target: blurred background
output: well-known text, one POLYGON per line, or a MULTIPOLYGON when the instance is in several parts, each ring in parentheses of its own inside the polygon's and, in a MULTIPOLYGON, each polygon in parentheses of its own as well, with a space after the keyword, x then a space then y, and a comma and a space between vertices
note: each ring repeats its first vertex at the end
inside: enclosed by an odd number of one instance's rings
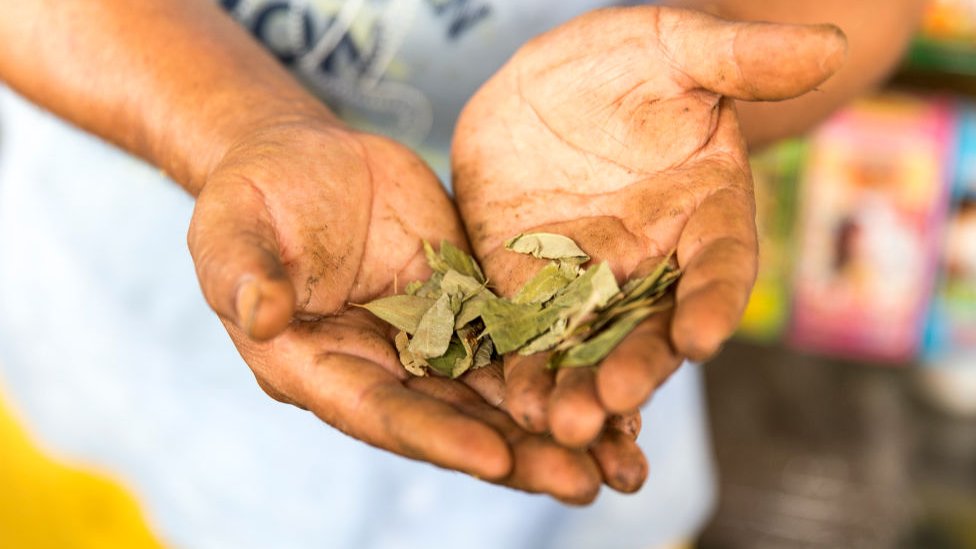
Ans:
POLYGON ((805 138, 780 144, 753 157, 760 229, 761 272, 739 335, 718 358, 705 366, 710 417, 720 484, 718 509, 699 542, 701 548, 830 547, 976 548, 976 0, 936 0, 929 9, 925 23, 897 75, 886 88, 839 113, 805 138))

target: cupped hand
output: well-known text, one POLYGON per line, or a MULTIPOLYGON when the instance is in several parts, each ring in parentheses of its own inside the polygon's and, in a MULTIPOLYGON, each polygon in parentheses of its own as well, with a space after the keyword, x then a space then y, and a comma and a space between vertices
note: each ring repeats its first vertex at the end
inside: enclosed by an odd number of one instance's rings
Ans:
POLYGON ((684 358, 707 359, 735 329, 757 273, 757 248, 753 191, 745 144, 740 136, 733 99, 780 100, 806 93, 829 77, 845 59, 846 38, 833 25, 803 26, 727 22, 698 12, 645 6, 594 11, 529 42, 470 100, 459 121, 453 147, 454 186, 471 243, 490 280, 504 294, 512 294, 543 262, 505 251, 502 243, 518 233, 544 231, 569 235, 596 261, 608 261, 619 280, 644 272, 673 250, 683 274, 676 288, 673 311, 647 320, 619 345, 598 368, 546 370, 544 356, 505 357, 507 408, 518 423, 535 433, 550 429, 558 442, 571 446, 585 446, 600 433, 608 413, 635 411, 684 358))
POLYGON ((482 377, 471 388, 456 380, 410 377, 401 366, 392 342, 394 331, 362 309, 349 306, 394 293, 409 281, 429 277, 421 241, 467 243, 455 210, 433 173, 412 152, 385 138, 350 131, 324 120, 297 119, 265 126, 237 142, 213 170, 198 198, 188 239, 204 294, 223 322, 261 387, 272 397, 312 411, 325 422, 366 443, 406 456, 528 491, 549 493, 568 502, 586 502, 596 496, 603 475, 627 489, 636 489, 646 473, 646 462, 625 428, 608 431, 594 452, 569 451, 542 437, 525 432, 484 398, 499 398, 497 385, 482 377))

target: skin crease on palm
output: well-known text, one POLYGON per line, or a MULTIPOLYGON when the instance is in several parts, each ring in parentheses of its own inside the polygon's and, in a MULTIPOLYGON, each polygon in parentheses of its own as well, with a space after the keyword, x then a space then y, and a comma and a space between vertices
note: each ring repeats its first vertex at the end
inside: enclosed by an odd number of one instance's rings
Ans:
POLYGON ((464 233, 452 203, 433 174, 412 152, 388 139, 344 130, 323 118, 270 126, 231 149, 209 178, 198 200, 188 239, 203 290, 262 387, 272 397, 307 409, 347 434, 384 449, 527 491, 545 492, 571 504, 592 501, 602 482, 624 492, 638 489, 647 475, 647 464, 635 441, 638 425, 633 417, 619 419, 588 452, 564 448, 547 438, 526 432, 487 400, 499 401, 504 388, 485 376, 474 377, 471 385, 440 378, 412 378, 402 369, 391 341, 395 332, 364 311, 348 305, 395 293, 406 282, 430 276, 421 248, 422 239, 437 242, 444 238, 465 247, 464 233), (320 151, 328 150, 330 162, 321 162, 320 151))
POLYGON ((733 100, 781 100, 807 93, 829 77, 844 61, 846 44, 843 34, 833 25, 799 26, 726 22, 698 12, 654 7, 635 7, 594 11, 529 42, 470 100, 457 125, 452 155, 458 204, 475 251, 493 284, 504 294, 514 293, 541 265, 542 261, 508 253, 501 244, 520 232, 545 231, 570 235, 597 261, 608 261, 619 280, 644 272, 673 249, 684 274, 677 287, 673 312, 644 322, 596 368, 547 371, 544 356, 505 357, 506 407, 518 423, 532 432, 551 430, 556 440, 570 447, 584 447, 598 436, 609 413, 635 411, 686 357, 697 360, 708 358, 733 331, 743 311, 755 277, 757 258, 754 200, 745 144, 740 137, 733 100))

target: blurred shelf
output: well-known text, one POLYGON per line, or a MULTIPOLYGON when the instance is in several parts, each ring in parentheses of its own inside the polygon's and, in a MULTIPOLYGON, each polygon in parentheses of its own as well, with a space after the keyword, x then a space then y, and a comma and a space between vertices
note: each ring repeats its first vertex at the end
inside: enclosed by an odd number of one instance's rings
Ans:
POLYGON ((907 87, 917 90, 962 94, 976 98, 976 43, 971 40, 935 40, 924 36, 916 38, 906 55, 901 67, 892 80, 892 85, 899 87, 907 87))
POLYGON ((970 40, 936 40, 924 37, 920 37, 915 39, 907 54, 904 65, 915 70, 952 74, 966 76, 976 76, 976 45, 970 40))
POLYGON ((962 420, 941 415, 919 399, 913 370, 868 368, 851 362, 818 358, 782 348, 733 343, 705 367, 709 411, 719 475, 720 495, 717 510, 699 542, 699 549, 807 548, 832 547, 967 549, 976 548, 976 436, 976 420, 962 420))

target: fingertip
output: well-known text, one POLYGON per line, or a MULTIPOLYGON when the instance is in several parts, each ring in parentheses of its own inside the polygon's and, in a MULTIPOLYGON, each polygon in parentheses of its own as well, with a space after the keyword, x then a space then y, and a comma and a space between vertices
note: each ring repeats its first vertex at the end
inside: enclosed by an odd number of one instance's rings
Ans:
POLYGON ((634 493, 642 487, 648 477, 649 467, 646 457, 637 444, 624 433, 608 431, 593 448, 591 451, 601 470, 604 482, 613 489, 622 493, 634 493))
POLYGON ((472 428, 476 430, 480 429, 492 432, 477 434, 471 437, 472 442, 464 459, 465 464, 459 467, 459 471, 467 468, 468 473, 477 478, 495 482, 499 481, 507 477, 513 469, 514 463, 510 447, 498 432, 483 425, 473 425, 472 428), (471 458, 477 455, 477 461, 471 458))
POLYGON ((553 497, 566 504, 579 506, 591 504, 600 493, 600 488, 603 482, 599 466, 584 452, 578 454, 571 450, 560 448, 558 449, 572 457, 565 462, 567 481, 552 482, 549 491, 553 497))
POLYGON ((672 326, 672 339, 679 354, 697 362, 709 359, 716 354, 724 343, 733 333, 744 310, 744 303, 740 304, 729 299, 730 291, 729 283, 718 281, 703 287, 680 299, 672 326))
POLYGON ((285 280, 250 279, 240 285, 236 297, 235 309, 237 315, 236 324, 251 338, 258 341, 268 340, 280 334, 291 322, 295 308, 295 292, 290 282, 285 280))
POLYGON ((548 431, 547 407, 545 401, 534 396, 536 395, 514 392, 509 388, 506 399, 507 405, 507 409, 512 418, 519 426, 532 433, 539 434, 548 431))
POLYGON ((671 313, 662 313, 647 320, 632 333, 606 358, 596 374, 596 386, 598 397, 605 409, 614 414, 629 414, 644 404, 660 383, 676 369, 681 362, 671 345, 668 334, 671 318, 671 313))
POLYGON ((816 26, 818 32, 821 34, 824 45, 825 52, 821 62, 821 66, 823 70, 828 76, 834 74, 845 63, 848 53, 848 42, 846 34, 837 26, 833 24, 822 24, 816 26))
POLYGON ((795 25, 768 23, 742 23, 733 40, 733 57, 743 80, 738 86, 728 90, 727 95, 746 100, 778 101, 796 97, 814 89, 832 76, 845 63, 847 52, 847 36, 836 26, 831 24, 811 25, 795 25))
POLYGON ((601 408, 595 407, 585 411, 580 410, 574 411, 568 406, 555 407, 550 418, 550 427, 553 437, 559 444, 571 448, 584 448, 590 445, 599 435, 603 428, 607 412, 601 408))
POLYGON ((482 368, 471 370, 464 374, 461 378, 465 384, 477 393, 483 399, 489 404, 497 408, 506 409, 506 403, 505 399, 506 385, 500 363, 495 362, 482 368))
MULTIPOLYGON (((649 376, 643 376, 635 378, 631 376, 615 375, 612 371, 605 373, 601 370, 596 377, 596 387, 599 400, 607 411, 614 414, 624 414, 637 408, 649 398, 658 382, 649 376)), ((634 368, 630 371, 641 370, 647 370, 651 368, 634 368)), ((640 356, 630 360, 641 360, 640 356)))
POLYGON ((565 448, 542 436, 528 436, 520 439, 514 446, 514 467, 510 477, 505 480, 505 484, 525 491, 547 493, 558 500, 571 505, 582 505, 592 502, 599 492, 602 482, 602 476, 598 465, 589 452, 565 448))
POLYGON ((632 412, 610 416, 606 428, 618 431, 634 440, 638 437, 642 427, 642 418, 639 410, 632 412))
POLYGON ((594 373, 590 370, 570 370, 561 372, 549 403, 549 426, 554 438, 559 444, 571 448, 583 448, 589 446, 600 434, 607 419, 607 412, 598 399, 594 384, 594 373))
POLYGON ((593 503, 599 494, 600 488, 600 484, 596 483, 593 488, 568 494, 555 494, 554 497, 561 502, 569 505, 582 507, 593 503))

